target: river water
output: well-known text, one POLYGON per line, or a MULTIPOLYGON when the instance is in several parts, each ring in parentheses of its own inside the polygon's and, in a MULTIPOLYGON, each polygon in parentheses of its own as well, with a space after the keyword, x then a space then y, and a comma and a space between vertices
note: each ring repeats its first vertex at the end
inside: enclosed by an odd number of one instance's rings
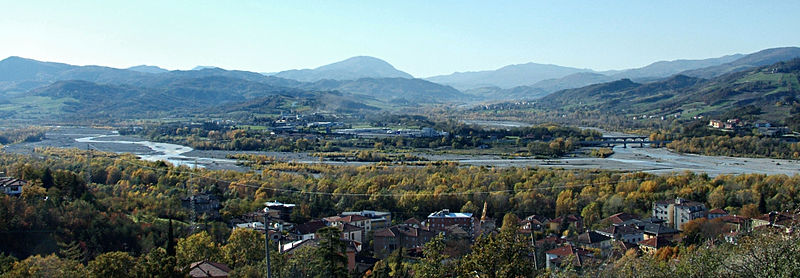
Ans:
MULTIPOLYGON (((664 148, 641 148, 616 146, 613 155, 607 158, 584 157, 549 159, 517 158, 508 159, 493 155, 472 155, 415 153, 430 160, 445 160, 458 162, 462 165, 469 165, 493 167, 547 167, 571 169, 597 169, 659 173, 690 171, 706 173, 710 175, 753 173, 794 175, 800 173, 800 161, 762 158, 741 158, 708 156, 676 153, 664 148)), ((318 158, 312 157, 306 153, 266 152, 209 151, 195 150, 189 147, 175 144, 151 142, 137 137, 119 135, 113 131, 89 128, 61 127, 48 132, 45 139, 39 142, 16 144, 4 147, 3 151, 15 153, 31 153, 35 147, 90 148, 102 151, 134 154, 145 160, 153 161, 162 160, 178 165, 183 165, 213 169, 230 169, 244 171, 248 169, 236 165, 236 161, 224 158, 229 154, 238 153, 260 154, 275 157, 282 160, 306 163, 320 163, 354 165, 370 164, 365 162, 320 162, 318 158)), ((512 123, 506 126, 516 125, 512 123)))

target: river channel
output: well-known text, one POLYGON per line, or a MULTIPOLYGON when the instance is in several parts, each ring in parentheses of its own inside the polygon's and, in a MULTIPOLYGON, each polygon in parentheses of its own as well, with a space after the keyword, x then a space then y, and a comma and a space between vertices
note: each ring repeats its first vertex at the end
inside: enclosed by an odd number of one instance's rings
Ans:
MULTIPOLYGON (((708 156, 676 153, 664 148, 641 148, 616 146, 613 155, 607 158, 582 157, 550 159, 516 158, 512 159, 491 155, 435 154, 421 153, 415 154, 431 160, 442 160, 455 161, 462 165, 469 165, 493 167, 549 167, 571 169, 597 169, 659 173, 691 171, 706 173, 710 175, 753 173, 794 175, 800 172, 800 161, 762 158, 743 158, 708 156)), ((305 153, 279 152, 251 152, 194 150, 190 147, 174 144, 153 142, 131 136, 122 136, 113 131, 100 129, 77 127, 57 127, 47 133, 45 139, 39 142, 24 143, 5 146, 1 151, 13 153, 31 153, 38 147, 80 148, 84 149, 89 148, 101 151, 121 153, 132 153, 144 160, 154 161, 163 160, 173 164, 212 169, 227 169, 245 171, 248 169, 237 165, 236 161, 226 158, 227 154, 240 153, 262 154, 275 157, 281 160, 305 163, 319 163, 357 165, 370 164, 366 162, 342 162, 322 161, 305 153)))

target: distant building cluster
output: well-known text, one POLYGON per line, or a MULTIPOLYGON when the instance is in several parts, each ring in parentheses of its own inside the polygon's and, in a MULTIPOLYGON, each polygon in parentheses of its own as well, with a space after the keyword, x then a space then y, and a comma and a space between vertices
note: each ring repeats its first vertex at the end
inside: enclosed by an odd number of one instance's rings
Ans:
POLYGON ((442 131, 438 131, 432 128, 425 127, 420 129, 396 129, 396 130, 388 128, 364 128, 344 129, 336 130, 334 133, 368 138, 389 137, 395 137, 397 136, 413 138, 436 137, 445 137, 449 135, 449 133, 442 131))
POLYGON ((750 123, 734 118, 725 121, 717 120, 709 120, 708 126, 712 128, 728 131, 747 130, 757 129, 758 133, 767 136, 779 136, 791 133, 791 131, 786 126, 779 127, 767 122, 761 121, 750 123))

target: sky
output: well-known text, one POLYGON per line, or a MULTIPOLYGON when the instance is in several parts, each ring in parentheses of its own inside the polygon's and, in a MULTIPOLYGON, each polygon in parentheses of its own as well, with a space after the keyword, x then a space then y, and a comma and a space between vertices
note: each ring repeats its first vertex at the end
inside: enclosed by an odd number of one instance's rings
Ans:
POLYGON ((274 72, 291 69, 313 68, 359 55, 378 57, 418 78, 458 72, 496 69, 506 65, 532 62, 601 70, 636 68, 661 60, 709 58, 738 53, 750 53, 771 47, 800 46, 800 15, 800 1, 441 1, 201 1, 114 1, 73 1, 0 0, 0 59, 13 56, 80 65, 99 65, 123 68, 143 64, 154 65, 169 69, 190 69, 199 65, 262 72, 274 72))

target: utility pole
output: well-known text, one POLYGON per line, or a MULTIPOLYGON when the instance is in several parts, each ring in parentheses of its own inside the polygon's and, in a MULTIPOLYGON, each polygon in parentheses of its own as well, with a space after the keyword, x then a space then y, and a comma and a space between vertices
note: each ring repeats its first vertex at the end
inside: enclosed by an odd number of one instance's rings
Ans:
POLYGON ((270 256, 269 251, 269 244, 270 240, 268 230, 269 232, 269 218, 268 211, 269 213, 269 208, 265 208, 264 211, 264 218, 265 224, 264 222, 265 234, 265 248, 266 258, 265 256, 266 264, 266 276, 267 278, 271 278, 270 256))
POLYGON ((530 230, 531 232, 531 241, 533 248, 533 253, 534 263, 533 261, 536 270, 538 271, 537 252, 535 242, 534 233, 532 225, 530 230))

